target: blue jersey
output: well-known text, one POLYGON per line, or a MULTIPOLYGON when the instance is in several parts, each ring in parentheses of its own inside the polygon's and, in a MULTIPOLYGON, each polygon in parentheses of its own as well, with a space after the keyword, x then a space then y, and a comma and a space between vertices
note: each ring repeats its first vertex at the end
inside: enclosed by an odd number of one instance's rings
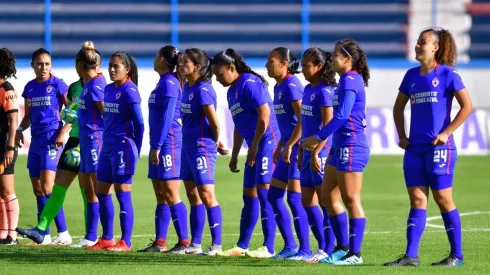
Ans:
POLYGON ((104 102, 104 90, 107 84, 105 79, 102 73, 99 73, 98 75, 85 84, 81 95, 79 99, 78 121, 79 127, 79 137, 85 137, 90 135, 96 132, 103 130, 103 118, 101 113, 96 105, 96 102, 104 102))
POLYGON ((265 141, 269 144, 278 143, 280 136, 278 129, 277 121, 273 109, 272 99, 269 94, 267 87, 259 77, 249 73, 242 74, 237 80, 235 84, 229 88, 227 93, 228 105, 236 128, 240 134, 245 140, 249 148, 252 144, 256 129, 258 118, 257 108, 267 103, 271 111, 269 124, 262 139, 261 144, 265 141))
POLYGON ((340 78, 338 87, 333 97, 334 112, 340 112, 341 101, 345 98, 345 92, 348 90, 352 91, 357 95, 351 112, 346 123, 333 133, 333 147, 337 148, 338 147, 349 146, 353 144, 363 147, 369 147, 365 131, 366 125, 366 95, 363 78, 355 71, 349 71, 342 75, 340 78))
POLYGON ((31 129, 31 133, 33 136, 60 129, 63 125, 59 115, 63 102, 62 98, 68 91, 68 87, 63 80, 52 75, 51 74, 49 79, 42 83, 38 83, 36 79, 32 80, 26 84, 22 95, 27 101, 30 111, 31 129))
POLYGON ((212 105, 216 110, 217 102, 216 93, 211 83, 212 82, 199 82, 189 88, 189 83, 185 83, 181 108, 183 127, 183 144, 187 145, 205 147, 216 147, 216 144, 209 128, 209 122, 203 110, 203 105, 212 105))
POLYGON ((158 83, 156 87, 152 92, 149 99, 148 104, 149 109, 150 143, 155 148, 154 144, 158 144, 160 148, 166 140, 167 137, 171 137, 175 141, 180 142, 182 131, 182 125, 180 121, 180 105, 182 97, 182 91, 179 80, 170 72, 161 75, 158 83), (164 137, 161 137, 162 129, 164 122, 164 102, 166 98, 176 98, 177 102, 168 134, 164 137))
MULTIPOLYGON (((454 93, 465 88, 460 76, 454 69, 446 65, 437 65, 435 69, 424 76, 420 75, 420 67, 413 68, 407 71, 400 86, 399 91, 410 98, 411 108, 411 116, 409 140, 411 145, 426 144, 431 144, 435 137, 445 129, 451 123, 451 112, 454 93)), ((454 148, 453 136, 451 135, 448 139, 446 146, 450 144, 454 148)))
POLYGON ((134 127, 132 121, 130 107, 131 104, 141 104, 141 98, 137 87, 130 79, 116 88, 113 82, 105 87, 103 123, 104 123, 104 144, 106 144, 106 140, 112 140, 109 138, 116 137, 122 138, 125 137, 133 138, 134 134, 134 127))
MULTIPOLYGON (((323 82, 322 82, 312 88, 310 83, 305 87, 302 102, 302 137, 304 138, 312 136, 323 127, 322 121, 321 107, 333 107, 332 99, 334 94, 334 86, 328 86, 323 82)), ((325 144, 330 148, 332 144, 332 139, 330 136, 325 144)))
POLYGON ((293 108, 290 102, 301 100, 303 96, 303 92, 304 88, 302 84, 298 78, 294 75, 288 75, 284 81, 280 84, 276 84, 274 87, 274 112, 276 116, 282 140, 285 144, 289 140, 295 127, 297 123, 297 118, 293 108))

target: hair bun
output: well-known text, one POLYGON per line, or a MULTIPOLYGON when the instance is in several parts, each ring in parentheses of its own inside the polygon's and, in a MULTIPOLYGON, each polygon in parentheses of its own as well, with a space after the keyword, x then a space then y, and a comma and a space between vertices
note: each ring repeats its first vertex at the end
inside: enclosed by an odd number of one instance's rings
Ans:
POLYGON ((97 49, 95 47, 95 46, 94 42, 90 41, 86 41, 86 43, 85 41, 82 47, 83 50, 88 50, 88 51, 97 49))

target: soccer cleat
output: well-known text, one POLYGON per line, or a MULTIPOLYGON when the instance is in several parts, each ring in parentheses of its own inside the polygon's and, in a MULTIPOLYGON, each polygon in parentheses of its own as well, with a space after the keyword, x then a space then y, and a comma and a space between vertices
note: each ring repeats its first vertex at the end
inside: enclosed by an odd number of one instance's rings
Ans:
POLYGON ((323 250, 319 249, 312 257, 306 260, 305 261, 305 262, 310 263, 317 263, 321 261, 321 260, 329 257, 329 255, 325 252, 323 250))
POLYGON ((166 240, 162 238, 160 238, 156 240, 149 244, 149 246, 143 249, 138 250, 137 252, 164 252, 168 251, 166 240))
POLYGON ((419 257, 413 258, 405 255, 399 258, 394 261, 385 263, 384 266, 419 266, 420 264, 419 257))
POLYGON ((202 253, 202 248, 200 244, 191 244, 186 248, 185 253, 186 254, 198 254, 202 253))
POLYGON ((286 259, 286 260, 299 261, 304 261, 309 259, 313 256, 312 255, 303 251, 299 251, 296 254, 286 259))
POLYGON ((67 230, 64 232, 58 233, 58 235, 54 238, 53 239, 51 244, 49 245, 70 245, 72 242, 72 238, 67 230))
POLYGON ((332 263, 335 265, 359 265, 363 263, 363 260, 361 256, 358 256, 350 252, 349 253, 339 260, 332 263))
POLYGON ((333 263, 338 261, 347 255, 348 251, 345 251, 339 248, 337 248, 332 252, 333 253, 326 258, 325 258, 319 261, 319 263, 324 263, 333 264, 333 263))
POLYGON ((298 253, 298 248, 292 248, 286 247, 276 255, 271 258, 274 259, 286 259, 295 255, 298 253))
POLYGON ((114 240, 105 240, 101 236, 94 246, 88 246, 84 248, 87 250, 104 250, 109 247, 115 246, 116 244, 114 240))
MULTIPOLYGON (((28 229, 16 228, 16 230, 19 234, 32 240, 33 241, 38 244, 44 244, 44 240, 45 238, 46 232, 36 227, 28 229)), ((50 240, 51 243, 51 238, 49 238, 50 240)))
POLYGON ((117 252, 129 252, 133 249, 127 245, 124 240, 119 240, 114 246, 108 247, 105 249, 106 251, 117 252))
POLYGON ((91 241, 84 238, 82 238, 78 244, 71 245, 70 247, 77 248, 83 248, 95 245, 96 243, 96 241, 91 241))
POLYGON ((253 251, 248 251, 244 254, 247 256, 253 258, 257 258, 261 259, 266 258, 270 258, 274 256, 276 254, 274 253, 271 254, 266 246, 263 246, 253 251))
POLYGON ((204 251, 198 254, 198 256, 215 256, 220 252, 222 252, 222 248, 221 245, 213 245, 204 251))
POLYGON ((25 244, 23 245, 25 246, 29 246, 46 245, 50 245, 52 241, 52 239, 50 235, 46 235, 44 238, 43 242, 41 244, 35 243, 37 242, 33 242, 25 244))
POLYGON ((432 263, 432 266, 451 266, 456 267, 460 266, 464 264, 464 260, 458 258, 453 255, 449 255, 448 257, 439 262, 432 263))
POLYGON ((19 245, 19 243, 17 239, 16 240, 12 240, 14 239, 10 236, 8 236, 4 239, 0 240, 0 245, 14 246, 19 245))
POLYGON ((248 250, 249 249, 244 249, 237 246, 236 246, 231 249, 224 251, 218 252, 217 254, 218 256, 233 257, 245 256, 245 255, 248 250))
POLYGON ((184 255, 186 254, 186 250, 189 246, 189 241, 187 240, 183 240, 178 243, 172 248, 169 250, 165 252, 169 254, 180 255, 184 255))

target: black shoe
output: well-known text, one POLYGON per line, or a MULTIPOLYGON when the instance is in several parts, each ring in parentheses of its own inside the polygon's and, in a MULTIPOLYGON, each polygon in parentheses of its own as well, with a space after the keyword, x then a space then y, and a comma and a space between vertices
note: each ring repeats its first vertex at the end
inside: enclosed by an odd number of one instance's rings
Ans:
POLYGON ((0 245, 5 245, 12 246, 19 245, 19 243, 17 239, 16 240, 12 240, 14 239, 10 236, 7 236, 7 238, 3 239, 0 240, 0 245))
POLYGON ((453 266, 455 267, 463 265, 464 261, 463 259, 460 259, 456 257, 453 255, 449 255, 449 256, 442 260, 442 261, 434 263, 432 263, 432 266, 453 266))
POLYGON ((414 258, 405 255, 400 258, 392 262, 385 263, 384 266, 420 266, 420 262, 418 257, 414 258))
POLYGON ((155 241, 151 243, 146 248, 138 250, 137 252, 166 252, 168 249, 166 245, 166 242, 161 242, 160 244, 156 241, 155 241))

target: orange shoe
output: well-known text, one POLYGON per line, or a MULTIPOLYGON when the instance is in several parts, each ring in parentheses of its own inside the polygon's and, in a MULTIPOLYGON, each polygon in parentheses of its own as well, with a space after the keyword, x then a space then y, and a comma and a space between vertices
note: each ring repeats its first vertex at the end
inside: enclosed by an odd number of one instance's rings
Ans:
POLYGON ((107 247, 106 249, 107 251, 120 252, 129 252, 133 249, 130 247, 128 247, 124 240, 119 240, 115 245, 111 247, 107 247))
POLYGON ((103 250, 109 247, 111 247, 115 245, 116 244, 114 240, 106 240, 101 237, 100 237, 96 244, 92 246, 88 246, 84 248, 87 250, 103 250))

